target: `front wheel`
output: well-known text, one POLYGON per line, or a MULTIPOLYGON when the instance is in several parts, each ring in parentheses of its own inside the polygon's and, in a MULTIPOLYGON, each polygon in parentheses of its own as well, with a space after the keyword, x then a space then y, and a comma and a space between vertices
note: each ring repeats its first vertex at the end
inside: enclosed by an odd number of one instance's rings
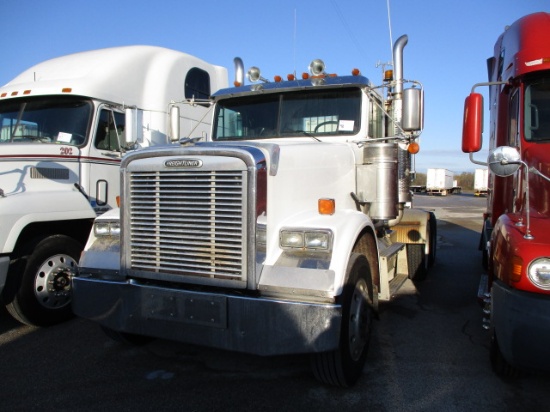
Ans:
MULTIPOLYGON (((9 313, 17 320, 25 324, 36 326, 48 326, 68 320, 72 317, 71 300, 71 278, 77 266, 77 262, 83 246, 74 239, 64 235, 55 235, 28 244, 21 258, 27 260, 22 270, 21 278, 14 282, 18 286, 6 307, 9 313)), ((18 274, 12 272, 12 276, 18 274)))
POLYGON ((312 368, 314 375, 319 381, 333 386, 348 387, 356 383, 362 373, 366 359, 372 326, 373 312, 373 289, 368 261, 364 255, 355 253, 351 255, 347 271, 348 280, 339 299, 342 305, 342 319, 339 348, 330 352, 317 353, 312 355, 312 368))
POLYGON ((505 358, 500 349, 495 333, 493 332, 491 338, 490 351, 490 355, 491 365, 494 373, 502 378, 513 379, 517 378, 521 375, 521 371, 517 368, 509 363, 505 358))

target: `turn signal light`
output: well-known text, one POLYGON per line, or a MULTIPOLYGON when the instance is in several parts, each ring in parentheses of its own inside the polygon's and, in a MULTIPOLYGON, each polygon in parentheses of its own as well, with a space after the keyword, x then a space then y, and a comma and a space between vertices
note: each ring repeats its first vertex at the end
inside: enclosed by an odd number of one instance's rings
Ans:
POLYGON ((318 208, 319 214, 324 215, 333 215, 335 212, 335 200, 333 199, 319 199, 318 202, 318 208))
POLYGON ((409 144, 408 148, 408 152, 412 154, 416 154, 419 152, 420 148, 419 149, 419 144, 415 142, 413 142, 409 144))
POLYGON ((521 280, 521 278, 523 262, 522 258, 518 256, 514 256, 512 260, 512 267, 511 280, 515 282, 517 282, 521 280))

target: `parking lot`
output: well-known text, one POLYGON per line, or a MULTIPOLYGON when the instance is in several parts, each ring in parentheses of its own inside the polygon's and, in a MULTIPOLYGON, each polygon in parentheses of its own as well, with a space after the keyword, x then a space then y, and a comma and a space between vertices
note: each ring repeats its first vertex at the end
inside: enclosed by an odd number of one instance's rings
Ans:
POLYGON ((16 324, 3 309, 0 313, 0 348, 2 363, 0 370, 0 410, 19 411, 133 410, 234 411, 252 410, 273 411, 313 410, 320 411, 348 410, 367 411, 466 411, 545 410, 550 401, 550 374, 530 374, 509 382, 501 380, 492 373, 489 361, 489 335, 481 327, 481 310, 476 298, 479 279, 483 272, 477 245, 485 199, 468 194, 443 197, 415 195, 415 206, 434 210, 438 220, 438 243, 436 263, 426 280, 416 285, 409 281, 392 301, 383 305, 376 325, 364 374, 357 385, 349 389, 337 389, 321 385, 311 376, 308 358, 303 356, 263 358, 156 340, 142 347, 128 347, 110 340, 95 324, 80 318, 45 330, 16 324))

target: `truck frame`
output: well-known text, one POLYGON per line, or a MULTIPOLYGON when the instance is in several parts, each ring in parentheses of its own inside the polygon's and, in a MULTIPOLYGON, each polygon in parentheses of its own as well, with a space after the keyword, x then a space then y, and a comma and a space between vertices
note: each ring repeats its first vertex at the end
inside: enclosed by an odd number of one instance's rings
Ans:
POLYGON ((119 191, 119 168, 123 154, 145 147, 171 143, 183 133, 207 134, 210 130, 209 99, 214 90, 227 86, 227 70, 181 52, 153 46, 129 46, 83 52, 60 57, 40 63, 26 70, 0 89, 0 221, 0 297, 14 318, 26 324, 44 326, 63 321, 72 316, 70 278, 97 215, 117 206, 119 191))
POLYGON ((546 351, 550 344, 550 211, 548 207, 550 196, 550 157, 547 147, 550 142, 550 35, 550 14, 541 12, 522 17, 506 29, 496 42, 493 56, 488 59, 488 82, 475 84, 465 102, 462 149, 474 163, 489 167, 487 206, 479 245, 488 274, 482 277, 480 285, 480 299, 484 300, 485 314, 484 325, 491 333, 491 358, 493 370, 502 376, 517 376, 521 371, 531 369, 550 370, 550 360, 546 351), (489 86, 490 130, 488 162, 476 161, 472 154, 481 150, 483 125, 483 96, 474 90, 480 86, 489 86))
POLYGON ((211 140, 182 139, 181 147, 149 149, 127 155, 122 162, 121 208, 97 217, 73 281, 75 314, 99 323, 109 336, 128 342, 143 342, 144 335, 265 356, 285 354, 311 354, 314 376, 326 384, 346 387, 354 384, 363 372, 373 320, 380 300, 388 300, 408 278, 421 279, 435 259, 436 220, 433 213, 404 206, 410 199, 411 153, 418 152, 417 138, 422 128, 423 89, 419 83, 403 79, 403 51, 408 39, 402 35, 394 45, 395 71, 389 71, 382 86, 376 87, 355 69, 349 77, 328 74, 322 61, 315 59, 300 80, 291 73, 284 82, 278 75, 269 83, 255 66, 247 72, 251 84, 245 85, 242 61, 236 58, 236 87, 215 92, 211 140))

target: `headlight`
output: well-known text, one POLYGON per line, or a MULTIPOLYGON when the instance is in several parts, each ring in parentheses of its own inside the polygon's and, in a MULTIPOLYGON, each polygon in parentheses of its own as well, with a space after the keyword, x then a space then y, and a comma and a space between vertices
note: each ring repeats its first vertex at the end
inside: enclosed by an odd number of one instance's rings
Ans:
POLYGON ((304 250, 327 251, 331 250, 332 238, 332 232, 329 230, 295 230, 283 229, 280 233, 280 247, 284 249, 300 249, 304 250))
POLYGON ((94 233, 96 237, 115 236, 120 236, 120 221, 95 221, 94 224, 94 233))
POLYGON ((532 283, 536 286, 542 289, 550 290, 550 258, 541 258, 535 260, 529 265, 528 272, 528 276, 532 283))

